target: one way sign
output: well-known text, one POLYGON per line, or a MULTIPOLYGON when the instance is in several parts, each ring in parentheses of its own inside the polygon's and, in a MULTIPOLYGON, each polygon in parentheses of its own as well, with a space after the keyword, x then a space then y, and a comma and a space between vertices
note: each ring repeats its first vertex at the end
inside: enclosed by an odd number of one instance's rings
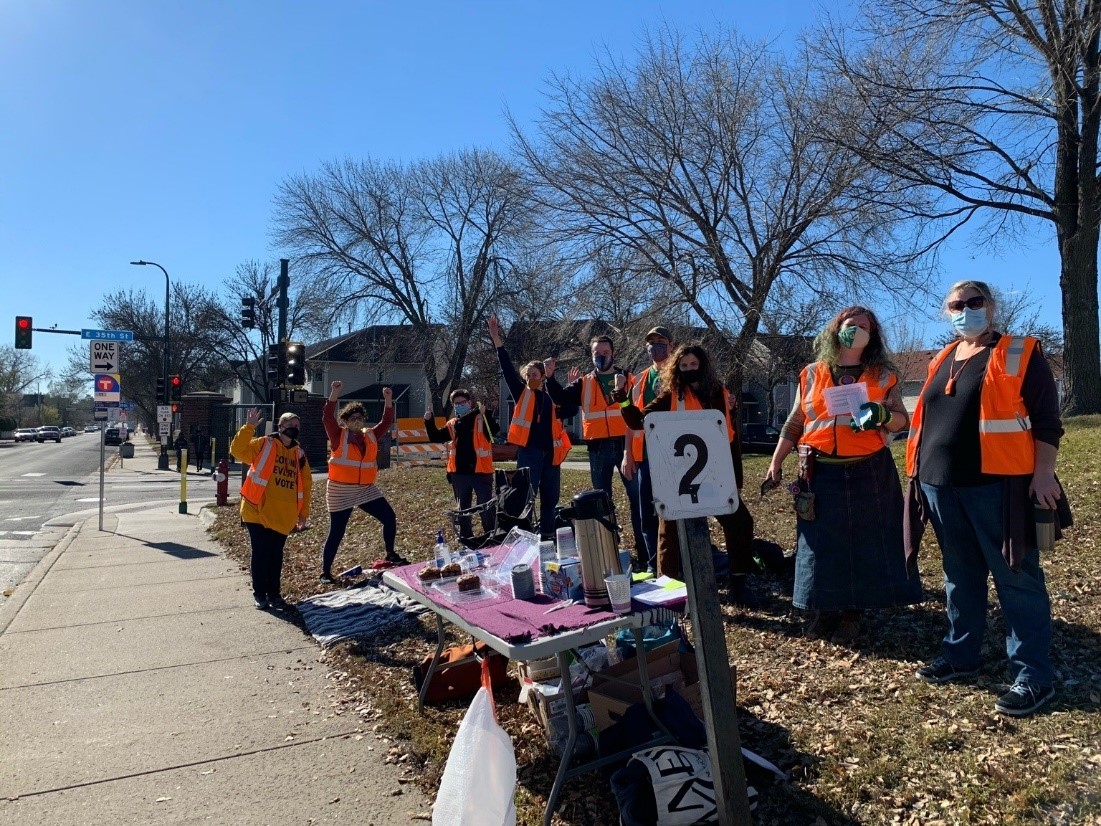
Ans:
POLYGON ((92 340, 89 345, 90 361, 90 372, 97 373, 115 374, 119 373, 119 343, 115 341, 92 340))

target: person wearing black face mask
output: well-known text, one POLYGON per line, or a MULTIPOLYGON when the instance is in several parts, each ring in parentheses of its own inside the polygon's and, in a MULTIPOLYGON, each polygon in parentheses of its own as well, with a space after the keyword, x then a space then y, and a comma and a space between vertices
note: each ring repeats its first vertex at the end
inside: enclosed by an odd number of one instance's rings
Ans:
MULTIPOLYGON (((493 469, 492 442, 499 429, 498 424, 489 412, 472 402, 470 391, 458 387, 450 393, 453 415, 442 429, 437 427, 430 408, 424 415, 425 426, 429 441, 450 444, 447 467, 448 478, 452 485, 459 508, 463 510, 470 508, 475 494, 479 505, 486 505, 492 498, 493 469)), ((481 511, 481 521, 484 532, 489 534, 495 527, 495 513, 490 507, 481 511)), ((472 537, 472 526, 470 517, 464 517, 460 524, 460 538, 472 537)))
MULTIPOLYGON (((655 400, 639 409, 626 394, 616 393, 615 398, 621 402, 624 419, 630 428, 642 430, 644 417, 654 411, 680 411, 710 409, 721 411, 726 416, 728 435, 737 484, 740 489, 743 481, 743 472, 740 437, 734 424, 735 406, 729 393, 716 376, 707 350, 697 343, 681 344, 667 361, 662 371, 662 388, 655 400)), ((737 512, 716 517, 723 530, 730 567, 730 597, 733 602, 747 608, 759 607, 759 601, 747 585, 747 575, 753 568, 752 544, 753 536, 753 520, 743 499, 737 512)), ((681 579, 681 562, 675 524, 660 520, 658 534, 658 573, 681 579)))
POLYGON ((249 465, 241 490, 240 517, 249 534, 251 549, 250 567, 255 606, 260 609, 290 610, 290 605, 282 598, 280 581, 286 538, 294 530, 303 530, 309 517, 312 486, 312 476, 306 456, 297 442, 300 420, 296 413, 286 412, 279 418, 277 434, 267 437, 254 437, 255 428, 263 418, 260 409, 253 409, 231 443, 230 452, 238 460, 249 465))
POLYGON ((609 336, 603 335, 591 338, 590 348, 594 370, 583 375, 575 368, 569 372, 569 383, 564 388, 554 376, 556 359, 543 361, 547 371, 547 391, 557 404, 580 408, 582 423, 582 435, 586 443, 593 489, 605 490, 611 497, 613 477, 618 471, 627 495, 633 532, 636 558, 640 561, 647 557, 643 535, 643 529, 638 502, 638 482, 635 476, 625 474, 622 468, 628 430, 618 406, 611 398, 618 383, 628 392, 635 382, 632 374, 615 366, 614 342, 609 336))
POLYGON ((333 584, 332 566, 354 508, 358 507, 381 523, 386 558, 376 563, 382 567, 409 564, 395 551, 396 531, 396 515, 376 483, 378 472, 377 456, 379 440, 388 430, 394 419, 392 391, 388 386, 382 389, 384 404, 382 420, 370 428, 366 427, 366 410, 360 402, 353 402, 344 406, 338 416, 334 414, 343 382, 334 380, 331 385, 331 392, 323 410, 323 424, 331 446, 326 493, 326 505, 330 515, 330 528, 322 552, 322 570, 319 580, 326 584, 333 584))

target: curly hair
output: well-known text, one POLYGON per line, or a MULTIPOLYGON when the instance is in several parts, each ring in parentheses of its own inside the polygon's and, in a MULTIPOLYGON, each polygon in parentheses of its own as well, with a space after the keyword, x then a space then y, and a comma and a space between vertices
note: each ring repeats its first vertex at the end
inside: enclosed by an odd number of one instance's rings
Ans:
POLYGON ((347 417, 358 414, 366 421, 367 417, 367 413, 363 404, 359 402, 352 402, 342 407, 337 417, 338 421, 342 423, 346 422, 347 417))
POLYGON ((722 394, 723 386, 715 372, 708 351, 698 342, 688 342, 678 346, 664 363, 661 370, 661 379, 662 387, 668 390, 679 398, 683 398, 687 385, 679 368, 681 357, 688 355, 695 355, 699 361, 700 378, 697 389, 692 390, 702 404, 722 394))
POLYGON ((880 323, 872 310, 862 306, 854 305, 841 310, 816 337, 814 343, 814 350, 817 359, 828 364, 832 368, 837 368, 840 355, 840 343, 838 337, 838 332, 845 321, 860 315, 866 315, 870 321, 869 340, 861 355, 861 363, 865 368, 877 373, 882 370, 896 370, 883 337, 880 323))

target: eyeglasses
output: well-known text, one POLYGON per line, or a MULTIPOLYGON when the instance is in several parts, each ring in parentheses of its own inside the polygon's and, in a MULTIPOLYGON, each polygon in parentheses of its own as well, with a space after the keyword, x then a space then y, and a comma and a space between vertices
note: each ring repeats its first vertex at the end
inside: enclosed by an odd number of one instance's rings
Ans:
POLYGON ((984 308, 985 304, 985 297, 980 295, 974 296, 966 300, 958 300, 947 302, 947 309, 952 312, 960 312, 965 308, 973 310, 978 310, 984 308))

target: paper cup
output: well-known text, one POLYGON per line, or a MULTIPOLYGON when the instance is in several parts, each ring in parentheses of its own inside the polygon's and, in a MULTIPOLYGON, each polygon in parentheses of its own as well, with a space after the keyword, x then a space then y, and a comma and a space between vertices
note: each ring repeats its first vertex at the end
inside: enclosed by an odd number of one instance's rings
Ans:
POLYGON ((631 575, 627 574, 608 575, 604 580, 613 612, 620 614, 631 613, 631 575))

